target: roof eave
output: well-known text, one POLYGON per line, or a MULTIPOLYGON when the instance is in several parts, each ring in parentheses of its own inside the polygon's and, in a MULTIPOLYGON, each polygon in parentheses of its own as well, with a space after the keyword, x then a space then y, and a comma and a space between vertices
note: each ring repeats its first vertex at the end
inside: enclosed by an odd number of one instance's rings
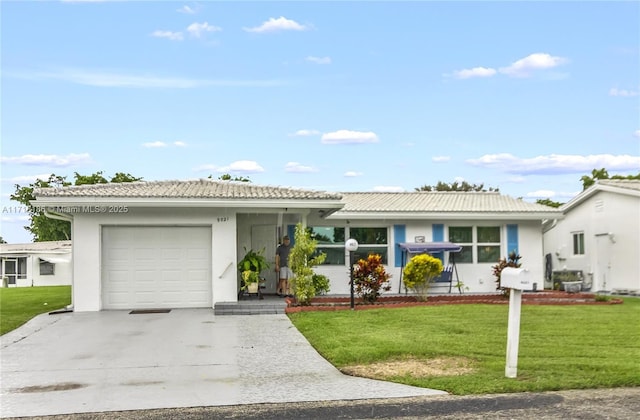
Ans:
POLYGON ((337 211, 327 218, 329 220, 342 220, 346 219, 353 220, 378 219, 382 217, 388 219, 418 220, 423 219, 471 220, 543 220, 553 218, 562 218, 562 212, 351 212, 337 211))
POLYGON ((107 205, 135 207, 150 207, 167 208, 184 207, 209 208, 213 207, 256 208, 322 208, 339 209, 344 205, 340 200, 332 200, 313 198, 289 199, 218 199, 196 198, 172 198, 168 197, 156 198, 105 197, 39 197, 30 203, 36 207, 67 207, 97 205, 107 205))

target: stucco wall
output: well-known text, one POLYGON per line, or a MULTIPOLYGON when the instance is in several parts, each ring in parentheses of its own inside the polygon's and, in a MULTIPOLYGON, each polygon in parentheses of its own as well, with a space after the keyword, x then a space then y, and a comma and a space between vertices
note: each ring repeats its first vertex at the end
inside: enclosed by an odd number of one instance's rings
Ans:
POLYGON ((101 226, 114 226, 209 226, 212 230, 212 303, 223 301, 237 301, 236 272, 236 215, 234 209, 179 209, 129 208, 127 213, 83 213, 74 215, 73 228, 73 262, 75 275, 73 282, 73 302, 75 311, 96 311, 102 309, 101 293, 101 226))
MULTIPOLYGON (((507 253, 506 224, 518 224, 518 250, 521 257, 522 267, 530 270, 533 281, 537 283, 540 290, 544 287, 544 264, 541 221, 506 221, 494 222, 483 220, 462 220, 458 221, 430 220, 367 220, 349 221, 349 226, 387 227, 389 231, 389 254, 387 270, 392 275, 391 282, 391 290, 387 293, 404 293, 404 289, 400 287, 401 267, 395 267, 396 254, 395 243, 399 241, 394 236, 394 225, 405 225, 405 242, 413 242, 416 236, 424 236, 427 242, 432 241, 433 234, 432 229, 432 224, 444 224, 446 239, 448 226, 501 226, 501 235, 502 257, 506 257, 507 253)), ((459 279, 468 288, 466 292, 477 293, 496 293, 496 286, 491 267, 498 262, 490 263, 456 264, 459 279)), ((345 266, 321 266, 316 268, 316 272, 326 275, 331 281, 331 289, 330 294, 346 294, 350 293, 349 284, 348 262, 345 266)), ((327 220, 310 218, 308 222, 309 226, 346 226, 348 222, 337 220, 331 221, 327 220)), ((430 292, 437 293, 448 293, 448 287, 437 286, 430 292)), ((345 255, 346 262, 349 256, 345 255)))
POLYGON ((611 291, 615 289, 623 289, 640 290, 640 216, 640 198, 603 191, 599 191, 568 211, 564 219, 557 221, 556 226, 545 233, 544 242, 545 253, 552 253, 554 270, 582 270, 589 281, 593 282, 595 291, 611 291), (585 251, 583 255, 574 255, 572 241, 574 232, 584 232, 585 251))

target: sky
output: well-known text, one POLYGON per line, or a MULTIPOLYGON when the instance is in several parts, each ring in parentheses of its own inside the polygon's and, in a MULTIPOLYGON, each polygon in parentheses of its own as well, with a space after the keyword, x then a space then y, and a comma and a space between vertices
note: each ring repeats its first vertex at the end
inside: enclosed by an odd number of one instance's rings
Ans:
POLYGON ((17 184, 25 186, 52 173, 69 177, 102 171, 107 178, 121 171, 150 181, 198 179, 225 174, 249 178, 254 184, 330 191, 412 191, 420 186, 465 181, 531 201, 542 198, 565 202, 582 190, 581 177, 603 167, 612 175, 640 174, 640 2, 605 1, 529 2, 337 1, 199 1, 84 1, 1 1, 1 29, 1 236, 10 243, 30 242, 32 238, 23 226, 29 221, 20 204, 9 199, 17 184))

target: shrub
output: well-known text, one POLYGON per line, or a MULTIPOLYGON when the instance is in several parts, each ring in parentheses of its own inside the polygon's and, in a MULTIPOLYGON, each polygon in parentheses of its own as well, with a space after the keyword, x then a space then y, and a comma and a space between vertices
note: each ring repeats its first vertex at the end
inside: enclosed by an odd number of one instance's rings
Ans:
POLYGON ((309 305, 311 301, 317 292, 314 282, 314 276, 313 267, 322 264, 326 258, 326 254, 321 253, 313 257, 317 246, 317 241, 311 239, 309 232, 303 228, 302 223, 297 223, 295 230, 295 243, 291 249, 289 257, 289 263, 294 275, 292 281, 292 285, 297 302, 301 305, 309 305))
POLYGON ((381 256, 377 254, 371 254, 365 259, 358 260, 353 269, 354 292, 361 297, 364 302, 370 304, 376 302, 382 291, 389 291, 391 287, 389 280, 392 276, 387 273, 383 265, 381 256))
POLYGON ((330 290, 330 284, 329 280, 326 276, 319 274, 312 274, 312 281, 315 291, 315 295, 328 293, 330 290))
POLYGON ((500 290, 504 296, 508 297, 510 292, 510 288, 505 288, 501 286, 501 274, 504 268, 510 267, 513 268, 517 268, 521 267, 521 263, 519 261, 522 257, 513 251, 508 254, 508 258, 504 258, 500 260, 497 265, 492 266, 493 274, 496 278, 496 290, 500 290))
POLYGON ((419 296, 421 300, 427 300, 427 292, 433 279, 441 273, 443 269, 443 266, 441 260, 426 254, 421 254, 413 257, 411 259, 403 270, 403 280, 405 285, 410 289, 414 290, 419 296))

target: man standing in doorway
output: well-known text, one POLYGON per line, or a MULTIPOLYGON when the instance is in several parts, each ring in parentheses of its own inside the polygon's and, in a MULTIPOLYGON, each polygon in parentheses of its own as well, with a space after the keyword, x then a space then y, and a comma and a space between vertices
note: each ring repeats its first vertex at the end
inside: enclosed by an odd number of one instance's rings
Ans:
POLYGON ((284 297, 292 294, 289 289, 289 281, 293 274, 289 267, 290 239, 287 235, 282 238, 282 243, 277 248, 275 262, 275 270, 278 275, 279 283, 276 291, 277 295, 284 297))

